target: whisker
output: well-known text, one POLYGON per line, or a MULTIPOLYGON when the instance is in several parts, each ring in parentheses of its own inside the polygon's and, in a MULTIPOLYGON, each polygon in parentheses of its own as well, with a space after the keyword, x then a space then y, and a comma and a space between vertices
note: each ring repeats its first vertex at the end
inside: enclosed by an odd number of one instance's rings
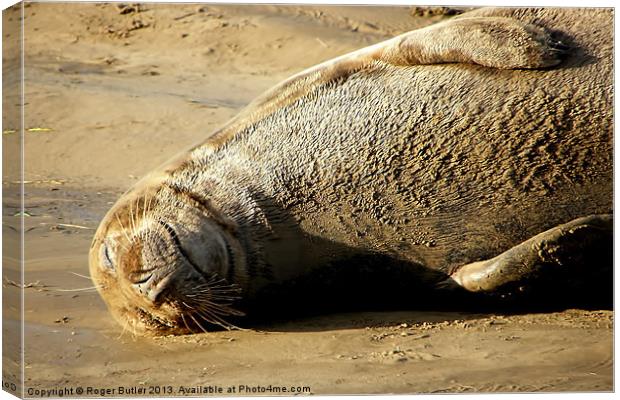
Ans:
POLYGON ((193 334, 195 334, 195 332, 191 329, 187 323, 183 314, 184 313, 181 313, 181 317, 184 324, 187 329, 193 334))
POLYGON ((218 321, 218 318, 211 313, 206 310, 202 310, 200 311, 196 311, 196 314, 206 321, 207 322, 223 327, 227 329, 226 325, 218 321))
POLYGON ((132 236, 135 236, 136 232, 135 223, 133 213, 133 203, 131 200, 129 203, 129 216, 130 228, 132 236))
POLYGON ((40 290, 47 291, 65 292, 69 292, 88 291, 95 290, 100 288, 103 287, 98 285, 96 286, 84 288, 68 289, 56 289, 44 288, 40 290))
POLYGON ((211 312, 224 315, 228 315, 227 309, 223 306, 211 303, 208 303, 204 302, 207 304, 201 304, 201 307, 198 308, 201 310, 209 311, 211 312))
POLYGON ((121 339, 123 335, 124 335, 127 330, 127 326, 128 322, 127 321, 123 321, 122 327, 123 329, 121 333, 116 339, 117 340, 121 339))
POLYGON ((134 216, 134 226, 135 230, 134 234, 137 234, 138 230, 138 218, 139 206, 140 198, 137 198, 136 201, 134 216))
POLYGON ((242 316, 246 314, 241 311, 237 310, 233 308, 228 305, 221 305, 207 301, 206 300, 206 304, 199 309, 204 310, 214 311, 218 310, 221 311, 217 314, 223 315, 227 315, 242 316), (205 306, 209 306, 206 309, 205 306))
POLYGON ((196 298, 218 300, 231 300, 229 301, 237 300, 241 298, 239 290, 226 290, 212 291, 207 289, 205 290, 201 290, 196 293, 188 294, 187 293, 187 297, 196 298))
MULTIPOLYGON (((208 315, 207 316, 213 319, 210 320, 206 318, 205 319, 211 323, 218 325, 228 330, 236 329, 237 330, 242 330, 242 328, 240 328, 233 324, 227 321, 215 314, 207 311, 205 310, 200 310, 208 315)), ((200 315, 204 317, 204 315, 199 312, 196 312, 200 315)))
POLYGON ((236 292, 218 292, 203 291, 190 295, 187 296, 190 297, 195 297, 211 299, 232 299, 230 300, 240 299, 240 295, 236 292))
POLYGON ((204 288, 211 290, 211 291, 215 291, 219 289, 230 290, 240 290, 240 288, 238 288, 234 287, 229 284, 219 284, 215 285, 210 285, 204 288))
POLYGON ((222 317, 227 315, 228 314, 223 315, 213 308, 201 308, 199 311, 216 320, 216 321, 220 321, 222 323, 228 325, 229 323, 222 317))
POLYGON ((146 219, 146 212, 147 208, 146 206, 148 193, 145 193, 144 197, 143 198, 143 207, 142 220, 145 221, 146 219))
MULTIPOLYGON (((118 215, 118 213, 116 213, 115 216, 121 228, 121 229, 129 244, 133 243, 132 242, 126 231, 126 230, 121 221, 118 215)), ((127 250, 126 248, 125 250, 127 250)))
POLYGON ((208 282, 197 286, 193 288, 196 289, 200 289, 204 288, 214 290, 212 289, 217 289, 222 288, 234 290, 241 290, 241 288, 236 285, 223 281, 219 281, 217 282, 208 282))
POLYGON ((152 201, 155 195, 156 194, 152 194, 148 199, 148 202, 146 208, 147 211, 146 210, 145 214, 148 212, 151 212, 152 208, 152 201))
POLYGON ((196 303, 208 302, 218 304, 224 306, 231 306, 235 301, 239 299, 238 297, 232 297, 220 296, 216 297, 208 296, 201 296, 197 297, 195 296, 191 299, 196 303))
POLYGON ((220 288, 214 288, 216 289, 208 288, 202 289, 197 292, 201 294, 206 294, 216 296, 234 296, 239 297, 241 292, 241 290, 237 288, 227 288, 224 287, 220 288))
POLYGON ((197 324, 204 333, 208 333, 208 331, 204 329, 200 323, 193 317, 192 313, 188 313, 189 317, 197 324))
POLYGON ((129 250, 129 248, 124 244, 120 242, 118 242, 118 243, 125 252, 128 252, 129 250))
POLYGON ((83 278, 91 280, 91 277, 87 276, 77 273, 70 271, 66 271, 69 273, 77 276, 83 278))
POLYGON ((132 338, 135 342, 136 341, 137 335, 137 334, 136 330, 135 325, 131 325, 133 333, 132 338))

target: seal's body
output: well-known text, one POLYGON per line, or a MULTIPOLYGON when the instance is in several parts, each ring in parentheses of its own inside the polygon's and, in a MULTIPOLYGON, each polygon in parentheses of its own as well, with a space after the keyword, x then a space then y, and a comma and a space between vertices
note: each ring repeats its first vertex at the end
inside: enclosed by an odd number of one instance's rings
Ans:
POLYGON ((226 325, 227 316, 241 314, 234 306, 238 297, 250 302, 272 285, 282 285, 353 260, 381 258, 375 269, 395 267, 411 271, 424 285, 457 286, 473 291, 491 291, 584 259, 570 254, 606 251, 611 235, 612 186, 612 13, 608 10, 482 9, 327 62, 293 77, 264 95, 210 138, 153 173, 122 197, 103 221, 91 248, 91 273, 109 307, 119 320, 147 333, 185 332, 206 322, 226 325), (558 40, 571 46, 568 52, 558 40), (566 52, 561 64, 559 54, 566 52))

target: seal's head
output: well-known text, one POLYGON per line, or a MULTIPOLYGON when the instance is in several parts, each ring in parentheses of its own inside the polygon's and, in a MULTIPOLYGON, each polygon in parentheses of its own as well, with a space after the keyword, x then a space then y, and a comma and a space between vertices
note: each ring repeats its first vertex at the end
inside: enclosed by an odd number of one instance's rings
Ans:
POLYGON ((108 213, 98 228, 91 246, 89 260, 91 277, 112 314, 126 329, 139 334, 180 334, 203 331, 211 324, 229 327, 228 317, 242 314, 233 307, 241 292, 239 267, 243 260, 239 242, 235 238, 235 224, 220 213, 206 200, 174 184, 161 183, 144 185, 125 194, 108 213))

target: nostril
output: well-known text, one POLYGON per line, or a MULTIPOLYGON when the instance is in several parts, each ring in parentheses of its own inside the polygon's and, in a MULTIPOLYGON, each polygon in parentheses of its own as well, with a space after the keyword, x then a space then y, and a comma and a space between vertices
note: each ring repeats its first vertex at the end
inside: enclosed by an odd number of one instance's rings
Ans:
POLYGON ((152 281, 154 274, 150 273, 151 274, 132 274, 129 276, 129 280, 131 283, 133 288, 141 295, 148 296, 151 287, 153 286, 151 281, 152 281))
POLYGON ((145 277, 144 274, 141 280, 140 277, 140 276, 133 278, 135 277, 130 278, 131 282, 135 285, 140 285, 145 283, 150 280, 153 276, 153 274, 147 274, 145 277))
POLYGON ((141 279, 132 280, 132 286, 139 294, 147 298, 150 302, 155 303, 162 300, 161 299, 166 291, 171 281, 171 275, 166 276, 159 280, 155 274, 149 274, 141 279))
POLYGON ((154 303, 163 297, 162 294, 166 292, 172 280, 172 274, 169 274, 162 279, 158 282, 156 284, 152 285, 147 295, 148 298, 154 303))

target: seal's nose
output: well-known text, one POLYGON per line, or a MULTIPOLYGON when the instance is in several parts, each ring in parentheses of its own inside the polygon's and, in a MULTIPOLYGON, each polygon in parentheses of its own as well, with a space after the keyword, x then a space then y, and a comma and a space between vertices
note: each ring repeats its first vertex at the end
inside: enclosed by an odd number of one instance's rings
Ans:
POLYGON ((171 274, 162 277, 156 276, 159 275, 155 272, 148 274, 143 280, 132 282, 132 286, 137 293, 148 300, 152 303, 155 304, 161 301, 164 296, 162 295, 167 291, 172 279, 171 274))
POLYGON ((128 279, 131 283, 133 288, 141 295, 145 295, 148 293, 148 289, 154 274, 153 273, 149 273, 143 278, 140 276, 133 275, 129 275, 128 279))
POLYGON ((151 303, 156 304, 162 302, 163 295, 172 283, 171 276, 174 272, 176 263, 174 262, 178 257, 175 252, 174 248, 165 237, 165 231, 163 232, 157 223, 153 226, 148 226, 140 233, 144 237, 148 237, 149 240, 136 241, 130 245, 128 250, 124 258, 125 262, 126 279, 133 290, 141 299, 145 299, 151 303))

